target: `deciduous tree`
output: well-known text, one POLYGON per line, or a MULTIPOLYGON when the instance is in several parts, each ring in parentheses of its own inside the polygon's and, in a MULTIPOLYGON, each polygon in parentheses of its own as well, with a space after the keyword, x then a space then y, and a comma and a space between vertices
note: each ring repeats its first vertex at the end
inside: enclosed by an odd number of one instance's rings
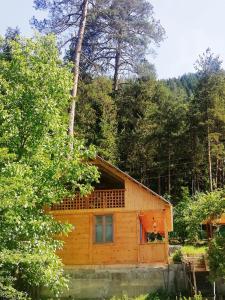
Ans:
POLYGON ((0 298, 7 299, 29 299, 32 295, 32 289, 42 286, 48 287, 56 296, 66 285, 66 280, 63 275, 63 265, 54 252, 63 245, 55 238, 60 234, 67 233, 71 229, 71 225, 59 223, 51 215, 46 213, 45 208, 61 201, 79 191, 83 193, 90 191, 92 181, 97 178, 97 170, 86 162, 88 157, 93 157, 94 153, 92 149, 87 150, 79 141, 73 140, 74 147, 72 153, 69 147, 70 138, 67 134, 68 117, 67 112, 67 105, 70 100, 70 91, 72 83, 71 73, 68 67, 64 66, 61 60, 53 37, 30 39, 23 39, 18 37, 16 41, 7 42, 10 47, 10 60, 4 50, 5 40, 1 39, 0 50, 0 124, 0 214, 0 298), (71 159, 67 160, 69 154, 71 159))

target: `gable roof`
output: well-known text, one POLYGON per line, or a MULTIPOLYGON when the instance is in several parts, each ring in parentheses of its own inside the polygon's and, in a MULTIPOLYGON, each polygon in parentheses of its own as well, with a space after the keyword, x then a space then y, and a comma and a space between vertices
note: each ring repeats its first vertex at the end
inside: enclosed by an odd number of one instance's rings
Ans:
POLYGON ((169 205, 173 205, 169 202, 171 201, 166 200, 166 199, 150 189, 143 184, 138 181, 126 173, 121 170, 117 167, 113 165, 101 157, 99 156, 97 156, 94 162, 96 162, 96 165, 99 162, 106 166, 107 166, 114 169, 120 174, 123 176, 124 176, 133 182, 146 190, 150 193, 159 198, 163 201, 167 203, 169 205))

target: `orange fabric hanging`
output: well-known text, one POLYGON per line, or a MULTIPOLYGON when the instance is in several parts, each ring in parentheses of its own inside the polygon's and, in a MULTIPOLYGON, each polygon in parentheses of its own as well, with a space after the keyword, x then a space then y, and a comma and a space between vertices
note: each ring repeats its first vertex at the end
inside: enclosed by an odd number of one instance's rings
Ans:
POLYGON ((162 213, 163 212, 157 212, 151 211, 153 212, 148 212, 142 213, 139 215, 140 221, 145 232, 163 233, 165 232, 164 223, 164 217, 162 213))

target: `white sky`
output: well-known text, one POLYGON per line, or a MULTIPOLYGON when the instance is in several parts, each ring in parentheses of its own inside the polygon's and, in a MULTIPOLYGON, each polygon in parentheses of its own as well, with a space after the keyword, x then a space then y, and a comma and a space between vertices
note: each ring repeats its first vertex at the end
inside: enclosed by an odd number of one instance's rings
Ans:
MULTIPOLYGON (((225 59, 225 0, 150 0, 154 7, 156 18, 161 20, 161 22, 166 31, 167 38, 157 50, 157 55, 156 59, 150 58, 153 63, 155 63, 159 78, 175 77, 187 72, 194 72, 193 65, 199 55, 210 47, 214 53, 219 54, 224 61, 225 59)), ((32 35, 32 31, 28 22, 35 13, 34 9, 32 8, 33 0, 0 0, 0 34, 4 34, 7 26, 15 27, 18 25, 23 35, 28 36, 32 35)))
POLYGON ((175 77, 185 73, 194 71, 193 65, 200 54, 210 47, 214 53, 220 55, 223 61, 225 58, 225 0, 151 0, 150 2, 153 4, 156 18, 160 20, 166 31, 167 38, 166 39, 157 50, 157 58, 151 61, 155 63, 159 78, 175 77))

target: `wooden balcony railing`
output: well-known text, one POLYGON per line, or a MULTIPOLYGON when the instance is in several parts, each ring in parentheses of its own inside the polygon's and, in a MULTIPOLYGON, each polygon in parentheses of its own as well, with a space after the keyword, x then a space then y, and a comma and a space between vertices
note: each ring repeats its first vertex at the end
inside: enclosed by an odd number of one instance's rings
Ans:
POLYGON ((58 204, 52 206, 51 210, 74 210, 91 209, 112 208, 121 208, 125 207, 125 190, 123 189, 114 189, 112 190, 96 190, 87 196, 83 197, 82 198, 79 194, 72 198, 64 199, 62 203, 58 204))

